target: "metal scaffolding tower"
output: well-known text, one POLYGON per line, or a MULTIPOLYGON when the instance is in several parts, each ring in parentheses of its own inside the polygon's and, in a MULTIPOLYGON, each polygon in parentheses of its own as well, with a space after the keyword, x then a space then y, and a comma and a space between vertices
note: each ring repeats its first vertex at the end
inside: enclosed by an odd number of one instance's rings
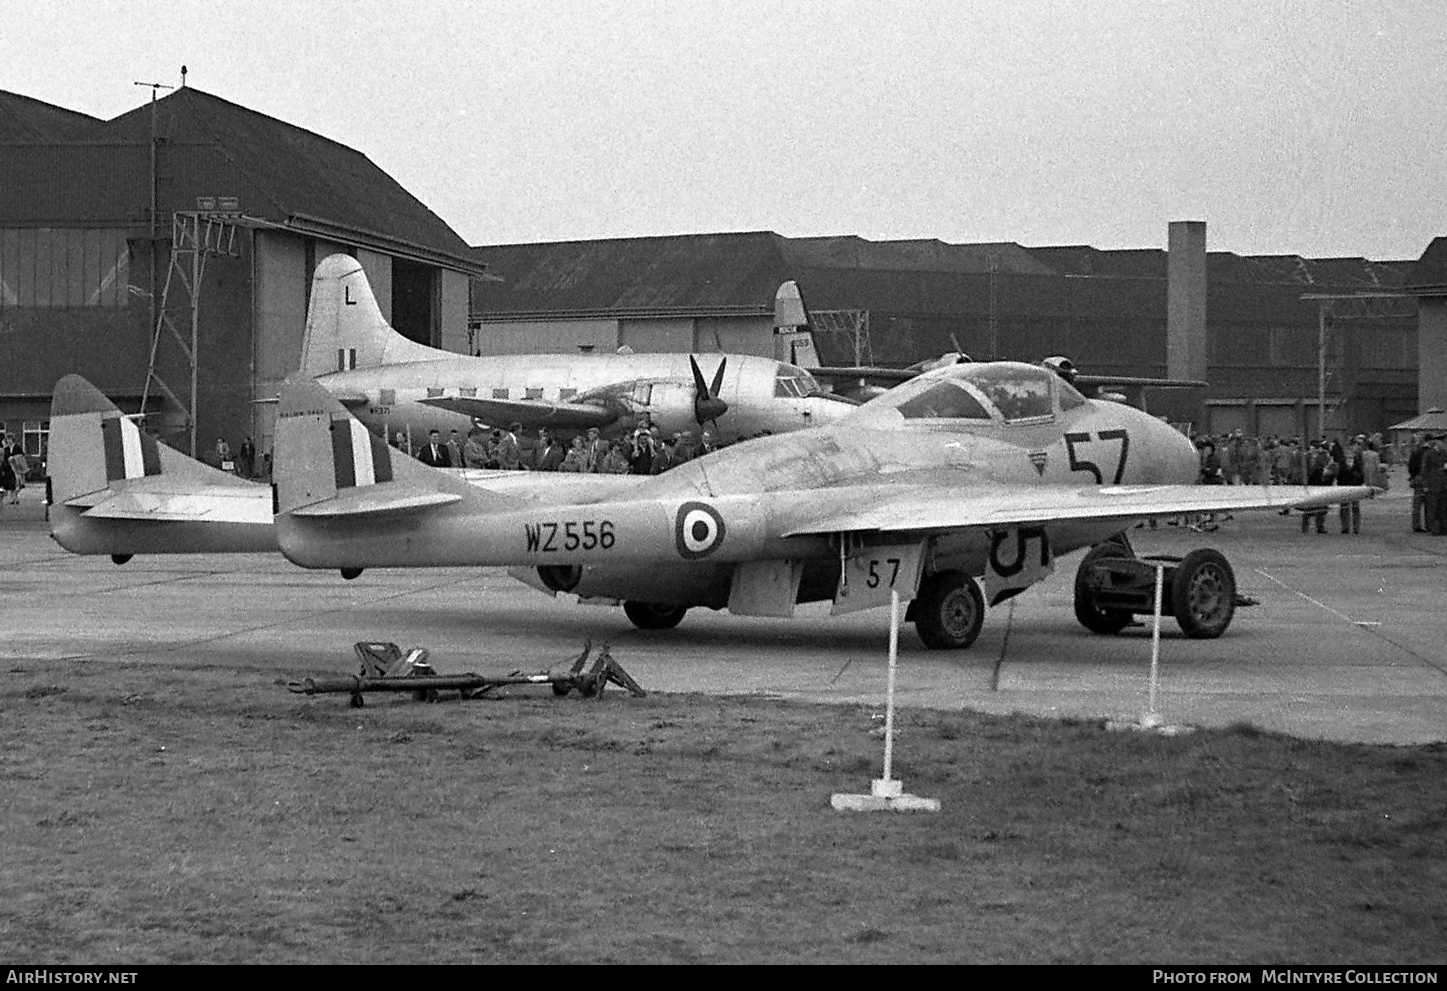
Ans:
POLYGON ((238 242, 238 216, 199 212, 178 212, 174 215, 169 266, 159 306, 151 346, 147 377, 140 410, 146 412, 153 382, 159 391, 185 413, 190 456, 197 457, 197 412, 200 299, 207 258, 214 257, 238 258, 240 250, 238 242), (189 385, 184 398, 161 377, 157 366, 165 331, 175 340, 185 358, 185 366, 189 371, 189 385), (189 316, 189 335, 172 320, 170 305, 173 286, 177 287, 180 309, 189 316))
POLYGON ((851 342, 855 366, 872 366, 874 361, 870 339, 868 310, 809 310, 809 317, 812 328, 816 334, 846 334, 851 342))

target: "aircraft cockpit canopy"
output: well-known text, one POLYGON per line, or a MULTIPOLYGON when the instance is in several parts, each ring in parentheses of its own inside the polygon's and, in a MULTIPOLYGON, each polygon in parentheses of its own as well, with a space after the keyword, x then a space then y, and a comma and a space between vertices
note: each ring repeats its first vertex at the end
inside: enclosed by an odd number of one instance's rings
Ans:
POLYGON ((1086 404, 1084 397, 1060 377, 1042 367, 1012 362, 955 365, 927 374, 899 386, 874 401, 875 408, 891 408, 907 419, 1003 420, 1007 423, 1037 421, 1051 418, 1055 412, 1055 396, 1059 395, 1060 409, 1067 410, 1086 404))
POLYGON ((774 392, 775 397, 784 398, 796 397, 800 398, 818 395, 824 391, 811 373, 800 367, 781 363, 776 373, 774 392))

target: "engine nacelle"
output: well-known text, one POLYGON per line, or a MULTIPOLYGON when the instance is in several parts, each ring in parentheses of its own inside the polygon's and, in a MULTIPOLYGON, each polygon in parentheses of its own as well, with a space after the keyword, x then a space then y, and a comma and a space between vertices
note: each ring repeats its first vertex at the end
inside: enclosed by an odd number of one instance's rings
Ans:
POLYGON ((583 576, 583 567, 579 565, 543 565, 536 569, 537 577, 545 589, 552 592, 571 592, 576 589, 583 576))

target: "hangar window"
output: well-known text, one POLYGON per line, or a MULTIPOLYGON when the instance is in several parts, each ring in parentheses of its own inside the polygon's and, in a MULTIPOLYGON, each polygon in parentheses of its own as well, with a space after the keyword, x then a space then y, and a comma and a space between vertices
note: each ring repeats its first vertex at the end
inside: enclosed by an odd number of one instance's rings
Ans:
POLYGON ((477 391, 476 387, 460 387, 457 394, 461 397, 471 398, 476 397, 477 391))
POLYGON ((541 388, 527 388, 525 391, 525 398, 530 399, 543 399, 544 390, 541 388))
POLYGON ((505 388, 499 389, 496 388, 492 390, 491 398, 496 399, 509 399, 509 390, 505 388))
POLYGON ((22 442, 24 453, 29 457, 46 458, 48 453, 48 441, 49 421, 23 421, 22 442))
POLYGON ((440 388, 427 388, 427 398, 441 398, 444 394, 444 389, 440 388))
POLYGON ((129 247, 124 230, 21 228, 0 230, 0 307, 45 308, 93 307, 124 308, 130 299, 129 247))
POLYGON ((577 395, 578 390, 575 388, 560 388, 559 398, 562 400, 570 399, 577 395))

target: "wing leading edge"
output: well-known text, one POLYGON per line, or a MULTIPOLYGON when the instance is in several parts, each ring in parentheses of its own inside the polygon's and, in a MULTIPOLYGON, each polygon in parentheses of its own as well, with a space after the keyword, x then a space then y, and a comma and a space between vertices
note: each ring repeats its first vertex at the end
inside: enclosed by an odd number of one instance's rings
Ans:
POLYGON ((600 406, 583 403, 488 399, 468 397, 435 397, 419 400, 421 404, 469 416, 487 423, 496 424, 519 422, 528 428, 548 426, 570 428, 604 427, 618 418, 616 411, 600 406))
POLYGON ((876 487, 858 497, 859 508, 830 509, 809 519, 806 507, 799 506, 796 521, 784 523, 783 537, 863 531, 918 532, 1094 520, 1130 520, 1198 513, 1318 507, 1373 497, 1376 490, 1368 486, 1294 487, 1233 487, 1182 485, 1112 486, 1079 488, 998 486, 986 489, 914 488, 882 492, 876 487))

